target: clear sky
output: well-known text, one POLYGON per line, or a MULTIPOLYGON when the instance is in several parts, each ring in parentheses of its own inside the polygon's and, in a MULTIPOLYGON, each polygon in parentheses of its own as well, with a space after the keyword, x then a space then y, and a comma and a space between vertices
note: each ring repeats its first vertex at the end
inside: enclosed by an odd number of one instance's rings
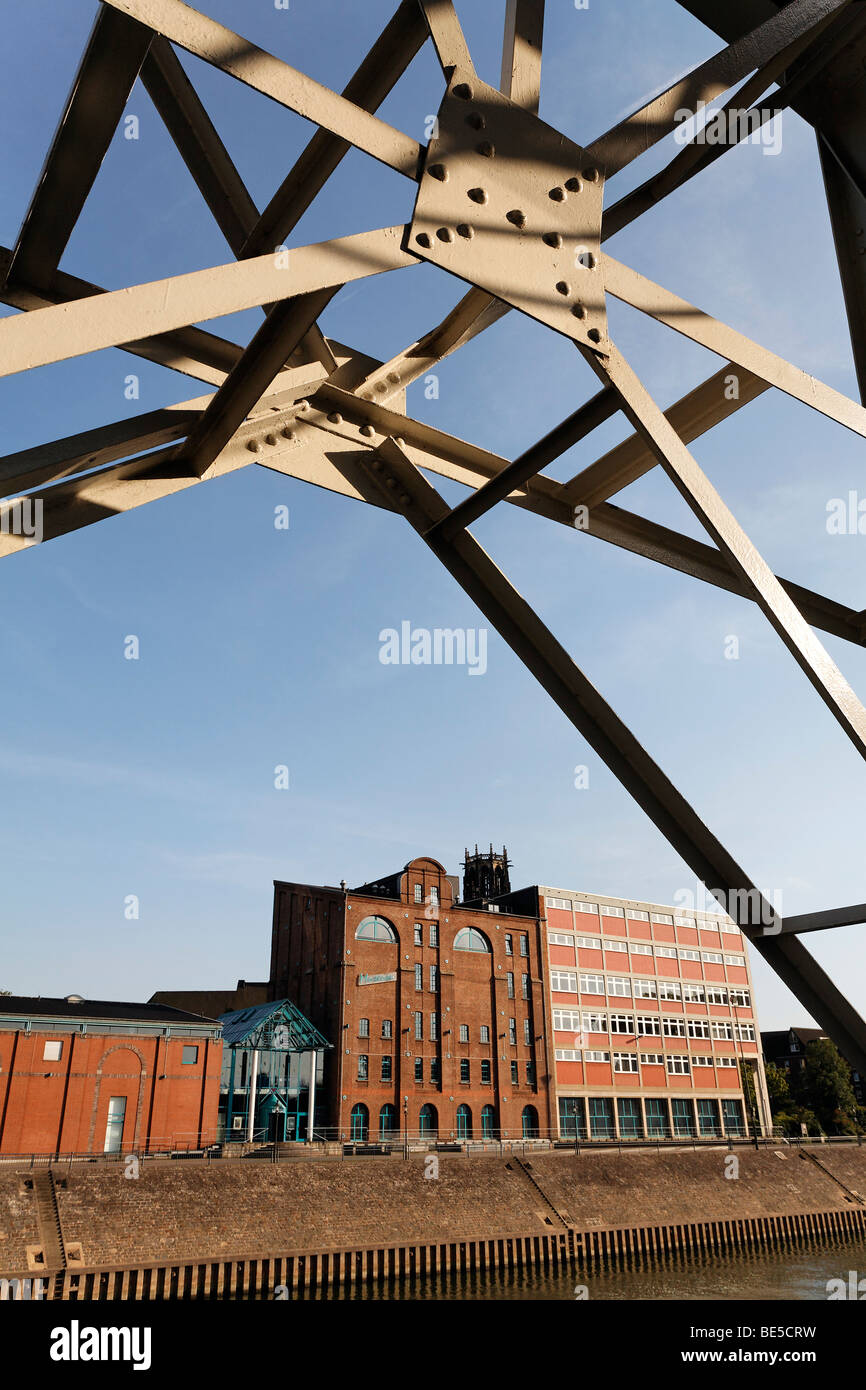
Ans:
MULTIPOLYGON (((467 843, 507 843, 514 880, 670 902, 693 875, 492 630, 483 677, 462 667, 382 665, 379 635, 385 627, 478 628, 483 618, 402 520, 254 466, 2 561, 1 985, 16 992, 145 999, 156 989, 226 986, 267 975, 273 879, 359 884, 428 852, 455 873, 467 843), (127 636, 139 637, 140 660, 124 659, 127 636), (290 508, 289 530, 273 527, 278 505, 290 508), (574 767, 586 764, 590 786, 575 788, 574 767), (274 787, 276 766, 289 767, 289 788, 274 787), (140 900, 138 921, 124 916, 129 894, 140 900)), ((755 606, 734 596, 503 504, 473 530, 743 867, 790 914, 863 900, 864 772, 854 750, 755 606), (738 637, 739 659, 725 659, 729 637, 738 637)), ((852 396, 857 389, 813 133, 795 114, 784 116, 780 153, 744 144, 606 245, 608 251, 852 396)), ((784 396, 770 391, 692 446, 700 463, 777 573, 859 607, 864 537, 827 533, 827 502, 862 486, 862 440, 784 396)), ((117 134, 61 266, 111 289, 230 261, 230 253, 139 83, 126 109, 141 122, 137 142, 117 134)), ((548 1, 541 116, 583 145, 722 44, 672 0, 548 1)), ((565 340, 514 312, 440 367, 438 400, 416 383, 407 398, 413 415, 512 458, 598 389, 593 376, 565 340)), ((97 9, 89 0, 6 0, 3 20, 14 59, 0 88, 0 240, 12 246, 97 9)), ((4 454, 205 393, 207 385, 112 350, 0 381, 4 454), (140 376, 139 400, 124 397, 128 373, 140 376)), ((265 0, 202 0, 209 14, 338 90, 387 20, 394 0, 293 0, 286 11, 265 0)), ((384 360, 434 326, 461 296, 462 284, 422 266, 348 287, 321 320, 326 333, 384 360)), ((312 132, 304 121, 196 60, 182 59, 260 208, 270 197, 312 132)), ((408 220, 412 185, 363 154, 352 153, 292 234, 291 246, 408 220)), ((718 359, 632 311, 613 305, 610 332, 664 407, 720 367, 718 359)), ((442 76, 428 43, 380 113, 420 142, 442 95, 442 76)), ((481 77, 498 84, 503 2, 464 0, 457 7, 481 77)), ((862 1010, 866 997, 859 927, 811 937, 807 943, 862 1010)), ((618 496, 622 505, 699 537, 698 526, 658 469, 618 496)), ((753 961, 762 1027, 806 1023, 806 1013, 759 960, 753 961)), ((616 418, 548 471, 564 480, 628 433, 616 418)), ((611 183, 609 202, 677 152, 671 138, 611 183)), ((865 654, 828 636, 822 639, 855 688, 866 692, 865 654)), ((261 319, 252 312, 208 326, 246 343, 261 319)))

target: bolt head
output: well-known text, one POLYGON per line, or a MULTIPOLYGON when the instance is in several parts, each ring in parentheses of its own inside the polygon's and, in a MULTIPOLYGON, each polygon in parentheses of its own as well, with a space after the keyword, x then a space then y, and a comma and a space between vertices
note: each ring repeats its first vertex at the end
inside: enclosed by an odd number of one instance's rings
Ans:
POLYGON ((469 240, 474 236, 474 228, 469 224, 461 223, 457 225, 456 230, 458 235, 463 238, 469 240))
POLYGON ((542 240, 547 245, 558 250, 562 245, 562 237, 560 234, 553 232, 543 234, 542 240))
POLYGON ((421 232, 423 233, 418 234, 416 238, 417 243, 424 248, 429 249, 432 243, 429 234, 421 232))
POLYGON ((599 172, 597 168, 592 167, 585 170, 583 176, 587 182, 596 183, 599 179, 599 172))
POLYGON ((338 425, 342 423, 342 415, 338 412, 331 412, 328 416, 329 422, 338 425))
POLYGON ((591 328, 587 335, 590 341, 596 343, 600 342, 602 336, 600 330, 596 328, 591 328))
POLYGON ((468 191, 467 196, 474 202, 481 205, 486 204, 488 200, 488 196, 486 192, 483 188, 473 188, 468 191))
POLYGON ((484 128, 486 123, 484 117, 478 112, 470 112, 465 119, 467 124, 472 128, 476 130, 480 130, 484 128))
POLYGON ((257 453, 261 451, 261 444, 259 440, 255 439, 252 439, 247 442, 247 449, 252 452, 257 453))
POLYGON ((565 189, 571 192, 580 192, 582 186, 578 177, 571 177, 565 181, 565 189))
POLYGON ((491 158, 495 156, 495 147, 490 141, 482 141, 477 146, 477 152, 484 157, 491 158))
POLYGON ((431 177, 443 182, 447 181, 448 173, 446 166, 440 163, 437 163, 430 166, 428 170, 431 177))
POLYGON ((374 434, 374 427, 367 422, 360 427, 360 433, 366 437, 372 437, 374 434))
POLYGON ((554 201, 561 202, 565 200, 566 196, 565 189, 559 185, 549 190, 549 198, 554 201))
POLYGON ((580 303, 576 303, 572 306, 571 313, 578 319, 584 319, 586 316, 586 311, 584 306, 580 303))
POLYGON ((468 83, 461 82, 456 85, 453 90, 453 95, 459 99, 464 100, 470 100, 473 94, 472 89, 468 83))
POLYGON ((556 283, 556 292, 564 296, 569 294, 570 290, 568 283, 564 281, 561 281, 556 283))
POLYGON ((437 229, 436 235, 439 240, 446 243, 450 243, 453 239, 453 234, 449 228, 445 227, 441 227, 437 229))
POLYGON ((526 221, 525 213, 518 209, 514 209, 506 212, 506 219, 513 225, 519 228, 524 228, 526 221))

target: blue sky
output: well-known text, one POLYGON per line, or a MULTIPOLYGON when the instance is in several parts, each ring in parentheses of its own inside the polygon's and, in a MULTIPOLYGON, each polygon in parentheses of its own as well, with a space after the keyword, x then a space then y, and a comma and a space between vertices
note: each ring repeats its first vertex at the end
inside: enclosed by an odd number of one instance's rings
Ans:
MULTIPOLYGON (((2 690, 2 986, 23 993, 145 998, 156 988, 219 986, 267 974, 273 878, 360 883, 430 852, 456 873, 466 843, 507 843, 516 881, 668 901, 694 877, 493 631, 482 679, 458 667, 382 666, 378 634, 386 627, 479 627, 479 613, 401 520, 256 467, 5 559, 0 617, 6 674, 2 690), (274 507, 290 507, 289 530, 274 529, 274 507), (128 634, 140 638, 140 660, 123 659, 128 634), (288 791, 273 787, 278 764, 290 768, 288 791), (574 788, 577 764, 589 766, 589 788, 574 788), (124 901, 139 897, 139 920, 125 919, 124 901)), ((854 750, 753 604, 502 504, 474 532, 748 873, 791 914, 862 900, 864 775, 854 750), (724 659, 729 635, 739 638, 739 660, 724 659)), ((857 389, 812 130, 786 114, 780 155, 743 145, 606 245, 608 251, 852 396, 857 389)), ((827 501, 859 487, 859 439, 786 397, 770 391, 692 446, 697 458, 776 572, 858 607, 863 537, 827 534, 827 501)), ((61 266, 111 288, 226 262, 232 258, 140 84, 126 108, 141 121, 138 141, 116 136, 61 266)), ((672 0, 591 0, 588 10, 548 0, 541 116, 583 145, 722 45, 672 0)), ((409 413, 512 458, 598 388, 567 342, 514 312, 439 368, 439 399, 426 399, 423 380, 409 390, 409 413)), ((32 0, 6 15, 16 59, 0 92, 0 240, 13 244, 96 10, 89 0, 32 0)), ((4 453, 206 393, 208 386, 113 350, 0 381, 4 453), (128 373, 140 376, 139 400, 123 395, 128 373)), ((207 13, 338 90, 387 20, 393 0, 292 0, 287 12, 264 0, 206 0, 207 13)), ((435 324, 462 295, 462 284, 427 266, 349 286, 322 317, 326 333, 384 360, 435 324)), ((301 119, 184 54, 183 61, 260 208, 311 134, 301 119)), ((363 154, 351 153, 292 235, 291 246, 408 220, 412 186, 363 154)), ((720 366, 718 359, 621 305, 612 306, 611 335, 665 407, 720 366)), ((441 98, 442 78, 429 43, 380 112, 419 141, 441 98)), ((503 3, 463 0, 457 6, 481 77, 498 83, 503 3)), ((697 524, 658 469, 618 496, 622 505, 699 537, 697 524)), ((807 943, 862 1010, 866 993, 854 927, 807 943)), ((762 1026, 807 1022, 803 1009, 758 961, 754 964, 762 1026)), ((628 432, 616 418, 548 471, 567 478, 628 432)), ((611 201, 677 152, 670 139, 610 184, 611 201)), ((865 654, 828 636, 825 643, 856 690, 866 691, 865 654)), ((245 343, 261 319, 252 312, 208 325, 245 343)))

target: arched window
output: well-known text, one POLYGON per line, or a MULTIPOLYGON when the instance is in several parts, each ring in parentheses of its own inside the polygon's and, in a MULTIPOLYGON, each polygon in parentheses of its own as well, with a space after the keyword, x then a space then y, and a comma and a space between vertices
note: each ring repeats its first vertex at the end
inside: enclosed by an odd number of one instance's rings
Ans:
POLYGON ((369 1119, 367 1107, 359 1102, 352 1109, 350 1116, 350 1141, 355 1142, 366 1142, 369 1134, 369 1119))
POLYGON ((436 1109, 432 1104, 425 1104, 421 1109, 419 1113, 419 1129, 422 1136, 436 1136, 438 1133, 438 1117, 436 1109))
POLYGON ((358 925, 355 935, 355 939, 369 940, 381 942, 397 943, 397 935, 392 926, 383 918, 376 916, 372 916, 363 919, 358 925))
POLYGON ((487 1139, 492 1139, 494 1135, 495 1114, 493 1105, 486 1104, 482 1109, 481 1116, 482 1138, 487 1139))
POLYGON ((454 939, 454 949, 490 954, 491 950, 490 945, 485 936, 474 928, 462 928, 456 935, 454 939))
POLYGON ((538 1115, 534 1106, 526 1106, 522 1112, 522 1134, 524 1139, 531 1138, 539 1138, 539 1133, 538 1115))
POLYGON ((382 1141, 390 1140, 398 1130, 397 1108, 391 1104, 386 1104, 381 1107, 379 1114, 379 1136, 382 1141))
POLYGON ((462 1103, 458 1108, 456 1113, 457 1131, 457 1139, 472 1139, 472 1118, 470 1106, 462 1103))

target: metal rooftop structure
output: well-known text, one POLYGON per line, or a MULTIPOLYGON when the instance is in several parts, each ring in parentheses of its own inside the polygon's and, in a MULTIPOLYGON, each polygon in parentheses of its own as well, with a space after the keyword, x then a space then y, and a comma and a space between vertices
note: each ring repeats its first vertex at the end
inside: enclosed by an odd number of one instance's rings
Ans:
POLYGON ((782 920, 474 538, 469 525, 504 501, 755 601, 860 754, 866 754, 866 711, 815 634, 817 628, 864 646, 866 614, 773 573, 691 455, 688 444, 772 387, 863 437, 866 409, 604 252, 605 241, 724 156, 731 143, 687 143, 664 168, 617 202, 606 193, 609 180, 677 128, 681 115, 727 96, 721 112, 749 132, 788 106, 815 125, 862 397, 866 392, 866 9, 856 0, 680 0, 725 40, 723 49, 584 148, 538 119, 544 0, 507 0, 500 89, 478 79, 452 0, 404 0, 340 95, 179 0, 104 0, 14 248, 0 250, 0 299, 23 312, 0 323, 0 374, 9 375, 115 345, 216 386, 213 394, 1 458, 0 555, 30 544, 10 522, 25 497, 41 499, 46 540, 255 463, 394 513, 416 531, 774 969, 855 1067, 866 1073, 866 1025, 799 940, 804 932, 866 921, 866 904, 782 920), (138 74, 235 256, 232 263, 110 292, 58 267, 138 74), (517 459, 508 460, 406 416, 404 388, 515 308, 567 338, 598 378, 599 391, 517 459), (266 208, 259 212, 176 55, 180 47, 304 117, 318 129, 266 208), (381 363, 324 336, 316 319, 348 281, 431 263, 470 287, 427 335, 381 363), (352 145, 406 178, 406 222, 286 252, 281 245, 352 145), (720 356, 724 367, 663 412, 608 334, 607 297, 613 296, 720 356), (374 114, 428 38, 444 73, 442 101, 430 143, 424 147, 374 114), (610 503, 622 488, 658 466, 708 533, 701 543, 610 503), (542 473, 558 456, 618 412, 634 433, 564 484, 542 473), (267 313, 245 349, 199 327, 199 323, 256 305, 267 313), (469 496, 451 509, 429 479, 431 474, 465 484, 469 496), (732 372, 740 389, 724 390, 732 372))

